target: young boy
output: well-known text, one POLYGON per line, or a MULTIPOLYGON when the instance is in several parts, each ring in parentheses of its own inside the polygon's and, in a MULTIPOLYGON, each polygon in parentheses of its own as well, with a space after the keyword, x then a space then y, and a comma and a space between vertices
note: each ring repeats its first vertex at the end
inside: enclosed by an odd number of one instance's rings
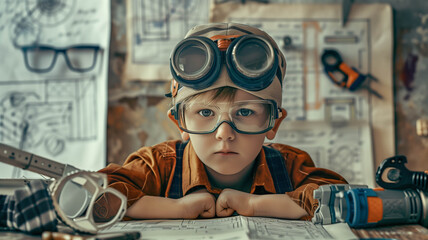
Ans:
POLYGON ((183 41, 178 44, 172 53, 170 63, 173 77, 170 95, 173 107, 168 112, 169 117, 179 127, 183 141, 169 141, 150 147, 144 147, 129 156, 123 165, 112 164, 99 171, 108 174, 110 186, 122 192, 128 199, 128 208, 126 216, 137 219, 174 218, 192 219, 197 218, 227 217, 235 213, 247 216, 261 216, 294 219, 311 219, 318 204, 313 197, 313 190, 323 184, 347 183, 343 177, 329 170, 317 168, 307 153, 287 145, 279 144, 264 145, 265 138, 272 140, 275 136, 280 124, 287 114, 281 106, 282 98, 282 81, 285 75, 286 64, 284 56, 272 38, 264 32, 256 28, 245 25, 232 23, 217 23, 197 26, 190 30, 183 41))

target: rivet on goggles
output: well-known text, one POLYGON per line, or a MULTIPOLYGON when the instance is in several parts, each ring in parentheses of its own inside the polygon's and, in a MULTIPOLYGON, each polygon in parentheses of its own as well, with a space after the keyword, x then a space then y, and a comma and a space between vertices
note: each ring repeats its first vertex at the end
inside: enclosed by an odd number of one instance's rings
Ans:
MULTIPOLYGON (((230 78, 237 86, 250 91, 259 91, 269 86, 272 82, 278 70, 278 59, 277 54, 269 41, 261 36, 255 35, 243 35, 236 38, 232 38, 229 46, 224 46, 224 39, 215 39, 216 36, 210 38, 199 36, 195 36, 187 38, 178 43, 172 53, 170 60, 171 73, 176 81, 184 86, 198 90, 206 88, 212 85, 217 79, 221 71, 222 61, 225 61, 230 78), (223 49, 227 48, 226 52, 220 51, 219 46, 223 49)), ((280 82, 283 77, 279 77, 280 82)))
POLYGON ((73 229, 80 232, 95 234, 99 230, 110 226, 122 219, 126 211, 127 198, 120 192, 108 186, 107 178, 106 174, 95 172, 80 171, 61 178, 53 183, 51 188, 53 203, 56 212, 59 218, 67 225, 73 229))
POLYGON ((236 132, 246 134, 260 134, 269 131, 274 127, 275 121, 278 117, 278 109, 276 103, 271 100, 250 100, 246 101, 241 101, 230 103, 202 103, 198 102, 182 103, 177 103, 171 113, 178 122, 179 129, 192 134, 206 134, 213 133, 222 123, 228 123, 236 132), (228 120, 224 120, 227 115, 228 120))

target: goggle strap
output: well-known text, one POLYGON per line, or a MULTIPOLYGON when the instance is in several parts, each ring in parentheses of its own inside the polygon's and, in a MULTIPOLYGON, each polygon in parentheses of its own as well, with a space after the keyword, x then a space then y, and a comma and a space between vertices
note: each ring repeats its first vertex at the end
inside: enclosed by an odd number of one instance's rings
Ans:
POLYGON ((283 78, 281 70, 282 69, 278 66, 277 68, 276 75, 278 79, 280 81, 281 89, 283 85, 283 78))
POLYGON ((232 41, 231 39, 220 39, 217 41, 217 45, 220 51, 224 52, 228 48, 232 41))
POLYGON ((174 109, 170 109, 170 111, 168 113, 168 117, 177 127, 181 133, 185 130, 180 126, 180 125, 178 121, 178 111, 177 111, 174 109))
POLYGON ((222 52, 226 51, 234 39, 235 39, 241 36, 242 35, 217 35, 210 38, 212 41, 217 42, 217 46, 221 52, 222 52))
POLYGON ((273 126, 272 130, 275 132, 277 132, 282 121, 286 118, 287 114, 287 111, 283 108, 279 108, 279 109, 281 112, 281 116, 280 116, 276 119, 275 120, 274 126, 273 126))
POLYGON ((241 36, 242 35, 216 35, 209 38, 213 41, 216 41, 220 39, 232 39, 230 40, 237 38, 241 36))

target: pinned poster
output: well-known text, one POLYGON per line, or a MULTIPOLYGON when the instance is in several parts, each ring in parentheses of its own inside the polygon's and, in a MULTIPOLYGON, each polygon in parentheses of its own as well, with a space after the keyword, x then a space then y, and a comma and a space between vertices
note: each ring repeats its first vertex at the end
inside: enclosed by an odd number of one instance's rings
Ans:
MULTIPOLYGON (((0 59, 0 128, 0 142, 40 156, 87 170, 98 170, 106 165, 106 127, 108 59, 110 32, 110 3, 106 1, 99 2, 79 0, 53 1, 48 4, 42 4, 34 0, 26 1, 0 1, 0 51, 3 55, 0 59)), ((0 178, 41 178, 39 175, 0 163, 0 178)))
POLYGON ((126 1, 127 7, 127 51, 123 75, 120 79, 125 82, 130 81, 166 81, 171 79, 169 64, 169 60, 170 54, 176 44, 183 39, 187 31, 196 25, 208 22, 208 17, 210 2, 209 0, 192 1, 179 1, 173 2, 166 0, 155 1, 147 0, 131 0, 126 1))

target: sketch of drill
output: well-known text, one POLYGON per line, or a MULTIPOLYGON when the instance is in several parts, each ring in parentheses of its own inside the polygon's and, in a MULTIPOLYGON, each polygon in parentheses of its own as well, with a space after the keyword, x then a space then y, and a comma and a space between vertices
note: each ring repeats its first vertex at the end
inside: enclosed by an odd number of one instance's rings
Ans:
POLYGON ((396 156, 384 160, 376 172, 376 181, 383 188, 371 189, 364 185, 336 184, 324 185, 314 191, 314 198, 318 199, 319 205, 312 220, 315 223, 330 224, 342 222, 346 222, 352 227, 357 228, 372 227, 381 225, 400 224, 413 224, 417 223, 428 228, 428 172, 417 172, 409 171, 404 165, 407 161, 404 156, 396 156))

